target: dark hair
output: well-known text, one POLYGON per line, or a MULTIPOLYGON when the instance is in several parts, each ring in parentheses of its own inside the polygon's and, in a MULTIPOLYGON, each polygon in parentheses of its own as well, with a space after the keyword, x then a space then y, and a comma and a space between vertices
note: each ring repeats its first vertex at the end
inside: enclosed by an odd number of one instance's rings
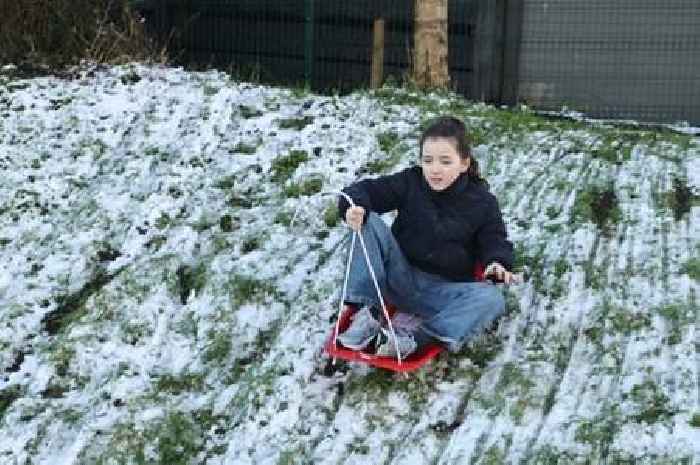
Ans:
POLYGON ((448 116, 442 116, 429 121, 427 128, 423 132, 419 144, 419 155, 422 160, 423 146, 426 139, 433 138, 449 138, 454 140, 456 144, 456 148, 461 158, 470 160, 470 165, 467 172, 468 177, 472 180, 481 183, 486 183, 486 180, 481 176, 477 160, 473 156, 465 125, 462 121, 454 117, 448 116))

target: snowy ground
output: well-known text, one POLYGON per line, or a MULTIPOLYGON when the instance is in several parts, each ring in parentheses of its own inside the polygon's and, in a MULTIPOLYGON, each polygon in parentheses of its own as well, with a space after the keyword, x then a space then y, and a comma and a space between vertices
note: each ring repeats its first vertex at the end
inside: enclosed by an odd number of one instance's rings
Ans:
POLYGON ((44 77, 25 81, 0 77, 0 464, 342 464, 700 463, 700 390, 698 282, 700 273, 700 145, 690 129, 683 135, 547 117, 467 103, 450 95, 420 96, 400 89, 331 98, 234 82, 222 74, 134 66, 83 72, 73 80, 44 77), (495 336, 480 339, 455 356, 444 356, 407 379, 359 366, 330 366, 319 351, 334 318, 343 268, 342 240, 346 234, 325 191, 334 191, 361 177, 391 172, 414 163, 420 123, 440 113, 458 114, 469 124, 475 139, 475 152, 503 210, 528 283, 507 289, 508 311, 495 336), (305 205, 293 227, 289 223, 299 204, 305 205))

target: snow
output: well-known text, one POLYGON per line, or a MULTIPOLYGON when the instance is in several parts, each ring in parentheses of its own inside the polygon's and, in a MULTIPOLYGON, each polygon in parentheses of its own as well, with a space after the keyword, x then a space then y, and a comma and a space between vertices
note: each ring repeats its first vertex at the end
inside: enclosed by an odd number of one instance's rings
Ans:
MULTIPOLYGON (((696 129, 680 124, 672 128, 689 136, 689 143, 613 140, 612 148, 630 151, 615 162, 594 156, 591 149, 604 146, 603 134, 618 137, 609 121, 601 125, 578 114, 569 114, 582 128, 501 132, 492 108, 447 95, 424 95, 423 105, 392 103, 365 91, 346 96, 322 96, 234 81, 224 74, 136 64, 95 70, 71 81, 52 77, 12 82, 0 75, 0 367, 0 463, 135 463, 138 455, 158 460, 171 437, 181 444, 181 463, 263 464, 296 463, 517 463, 552 459, 595 463, 609 455, 647 461, 700 460, 699 398, 697 341, 698 281, 689 269, 700 251, 700 151, 696 129), (325 225, 324 213, 334 201, 331 193, 365 175, 368 162, 385 159, 376 136, 391 131, 399 140, 401 156, 389 172, 411 165, 417 155, 417 127, 431 116, 457 108, 473 128, 491 131, 474 151, 504 212, 511 239, 525 255, 531 280, 505 291, 512 306, 493 337, 404 378, 358 365, 329 368, 320 350, 336 313, 344 267, 345 227, 325 225), (622 218, 605 230, 577 213, 585 188, 613 185, 622 218), (282 181, 273 180, 275 162, 292 150, 306 150, 308 157, 282 181), (678 220, 670 202, 677 179, 695 196, 678 220), (311 178, 322 179, 321 193, 291 197, 286 190, 311 178), (45 319, 61 308, 69 313, 57 332, 47 332, 45 319), (308 117, 304 128, 284 127, 283 121, 308 117), (142 78, 136 83, 121 82, 131 72, 142 78)), ((398 100, 415 93, 395 89, 398 100)))

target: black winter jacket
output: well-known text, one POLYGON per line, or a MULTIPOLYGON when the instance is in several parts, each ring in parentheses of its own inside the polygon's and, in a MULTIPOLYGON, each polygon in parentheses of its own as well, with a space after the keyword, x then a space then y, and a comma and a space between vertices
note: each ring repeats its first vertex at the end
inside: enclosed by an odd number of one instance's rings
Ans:
MULTIPOLYGON (((342 189, 358 206, 362 206, 369 215, 370 210, 378 213, 399 210, 391 229, 409 263, 424 271, 442 276, 453 281, 473 281, 473 271, 477 260, 486 266, 495 260, 511 271, 513 262, 513 244, 507 240, 507 234, 497 200, 484 184, 470 180, 466 174, 462 174, 445 191, 433 191, 424 179, 421 168, 416 166, 391 175, 361 181, 342 189)), ((349 204, 342 196, 338 199, 340 215, 344 220, 349 204)))

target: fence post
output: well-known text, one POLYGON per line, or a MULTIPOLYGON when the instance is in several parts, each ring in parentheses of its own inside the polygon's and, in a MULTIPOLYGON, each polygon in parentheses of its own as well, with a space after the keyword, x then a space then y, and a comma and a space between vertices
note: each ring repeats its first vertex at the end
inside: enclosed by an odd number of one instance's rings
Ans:
POLYGON ((477 2, 477 15, 476 32, 473 44, 474 48, 473 64, 474 74, 472 89, 472 94, 477 100, 489 103, 499 103, 502 84, 503 60, 503 35, 505 4, 506 0, 493 0, 488 2, 477 2))
POLYGON ((501 103, 507 105, 514 106, 518 101, 518 88, 520 44, 522 37, 522 27, 524 3, 523 0, 508 0, 506 3, 504 36, 503 67, 503 71, 501 97, 501 103))
POLYGON ((384 49, 384 27, 385 23, 383 18, 374 19, 373 38, 372 65, 371 74, 371 81, 370 86, 374 89, 378 88, 382 85, 383 77, 384 49))
POLYGON ((313 72, 313 59, 314 61, 313 53, 314 45, 313 41, 314 35, 314 0, 305 0, 305 14, 304 43, 304 70, 305 82, 307 86, 311 87, 313 72))

